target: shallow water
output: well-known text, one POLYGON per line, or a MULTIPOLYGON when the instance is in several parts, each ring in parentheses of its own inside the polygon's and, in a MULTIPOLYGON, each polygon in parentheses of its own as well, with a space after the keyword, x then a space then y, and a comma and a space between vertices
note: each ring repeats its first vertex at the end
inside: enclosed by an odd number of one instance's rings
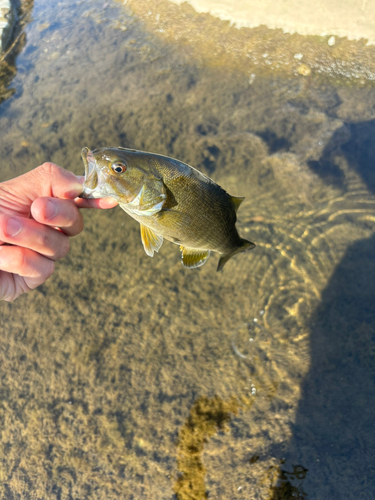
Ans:
MULTIPOLYGON (((222 273, 216 273, 217 257, 213 255, 205 266, 192 272, 181 267, 178 247, 167 242, 152 259, 143 252, 137 223, 120 210, 85 212, 85 232, 73 240, 71 251, 44 286, 10 304, 1 304, 1 485, 1 498, 205 499, 205 494, 214 499, 370 498, 374 489, 374 298, 375 144, 375 89, 370 80, 357 83, 313 75, 282 74, 243 62, 236 51, 217 55, 216 60, 202 50, 155 29, 145 14, 120 3, 64 0, 58 3, 36 0, 23 51, 18 55, 12 86, 16 93, 0 105, 1 157, 0 181, 25 172, 48 159, 79 174, 83 172, 80 148, 121 145, 171 155, 202 170, 233 195, 247 197, 239 212, 239 233, 257 244, 254 251, 231 258, 222 273)), ((193 16, 189 23, 210 23, 212 19, 193 16)))

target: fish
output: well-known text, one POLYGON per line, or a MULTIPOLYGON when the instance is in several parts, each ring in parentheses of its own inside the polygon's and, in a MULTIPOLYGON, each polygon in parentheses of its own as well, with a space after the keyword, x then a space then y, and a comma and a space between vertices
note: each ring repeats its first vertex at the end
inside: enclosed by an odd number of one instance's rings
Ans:
POLYGON ((81 150, 85 169, 85 175, 81 197, 86 198, 113 197, 126 213, 139 222, 142 242, 146 254, 152 257, 159 251, 165 239, 180 246, 183 266, 190 269, 198 268, 206 263, 212 251, 220 254, 217 271, 221 270, 228 260, 238 253, 254 248, 255 244, 240 237, 236 228, 237 212, 244 198, 231 196, 215 182, 195 168, 176 159, 164 155, 119 147, 104 147, 92 150, 86 147, 81 150))

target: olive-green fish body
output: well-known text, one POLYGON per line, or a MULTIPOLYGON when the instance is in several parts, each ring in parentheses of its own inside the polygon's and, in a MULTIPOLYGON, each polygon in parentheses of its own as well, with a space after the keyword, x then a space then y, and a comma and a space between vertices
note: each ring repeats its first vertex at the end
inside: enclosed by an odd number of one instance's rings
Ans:
POLYGON ((182 262, 185 267, 194 268, 203 265, 207 260, 212 250, 221 254, 218 269, 219 271, 232 255, 253 248, 254 244, 240 237, 235 227, 237 210, 243 198, 232 197, 216 183, 194 168, 175 159, 160 155, 122 148, 103 148, 91 151, 84 147, 82 154, 85 165, 85 179, 83 197, 92 198, 111 196, 117 200, 121 208, 141 224, 141 233, 143 245, 147 254, 151 256, 160 249, 164 239, 180 245, 182 253, 182 262))

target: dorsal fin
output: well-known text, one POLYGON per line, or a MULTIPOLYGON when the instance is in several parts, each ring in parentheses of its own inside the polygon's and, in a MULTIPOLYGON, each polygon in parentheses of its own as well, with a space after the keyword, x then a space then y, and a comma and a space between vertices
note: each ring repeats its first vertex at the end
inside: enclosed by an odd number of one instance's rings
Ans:
POLYGON ((230 196, 232 202, 236 213, 237 213, 239 207, 245 198, 244 197, 240 197, 230 196))

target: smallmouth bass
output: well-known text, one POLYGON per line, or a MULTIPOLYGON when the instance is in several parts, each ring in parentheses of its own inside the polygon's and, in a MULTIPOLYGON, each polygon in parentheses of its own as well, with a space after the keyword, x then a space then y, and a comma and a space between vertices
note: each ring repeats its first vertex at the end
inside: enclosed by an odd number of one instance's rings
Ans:
POLYGON ((231 196, 217 184, 198 170, 178 160, 162 155, 118 147, 114 148, 105 147, 91 151, 87 148, 83 148, 82 157, 85 167, 85 178, 81 197, 90 198, 113 197, 124 211, 140 223, 142 243, 146 254, 152 257, 160 248, 164 239, 179 245, 182 253, 182 264, 189 269, 200 267, 208 260, 211 251, 218 252, 220 256, 217 271, 221 270, 227 261, 235 254, 254 248, 255 244, 240 237, 235 226, 237 218, 236 213, 243 199, 231 196))

